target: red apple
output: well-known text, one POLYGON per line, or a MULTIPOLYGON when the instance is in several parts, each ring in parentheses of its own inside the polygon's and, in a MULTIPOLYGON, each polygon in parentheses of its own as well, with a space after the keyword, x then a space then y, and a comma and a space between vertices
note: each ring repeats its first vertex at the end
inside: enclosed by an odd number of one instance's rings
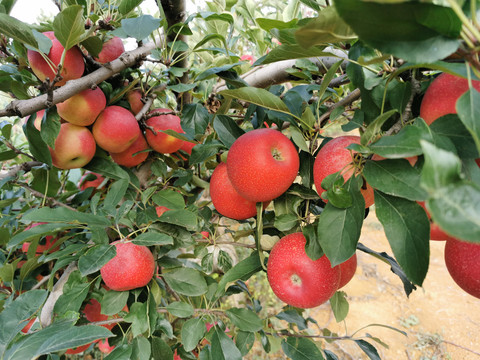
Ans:
POLYGON ((83 176, 80 178, 78 186, 80 190, 84 191, 85 190, 90 187, 97 188, 102 184, 105 179, 102 175, 97 173, 91 172, 85 172, 83 176), (96 179, 90 180, 85 180, 90 176, 96 176, 96 179))
POLYGON ((450 238, 446 241, 445 252, 445 260, 447 268, 453 280, 465 291, 476 298, 480 298, 480 243, 471 243, 458 240, 459 239, 450 238))
MULTIPOLYGON (((430 125, 433 121, 442 116, 449 114, 456 114, 456 103, 459 97, 465 93, 469 89, 468 80, 465 78, 458 77, 447 73, 443 73, 436 77, 432 82, 425 93, 420 108, 420 117, 424 119, 426 123, 430 125)), ((472 81, 473 87, 480 92, 480 81, 472 81)))
POLYGON ((127 167, 134 167, 140 164, 146 160, 148 156, 148 152, 143 151, 149 149, 148 145, 143 134, 140 134, 136 140, 125 151, 118 153, 109 153, 115 163, 127 167))
POLYGON ((297 176, 299 168, 299 160, 298 151, 290 140, 279 131, 267 128, 263 128, 250 131, 238 137, 229 150, 227 158, 227 166, 228 176, 233 186, 241 196, 252 202, 263 202, 272 200, 283 194, 290 186, 297 176))
POLYGON ((89 163, 95 154, 96 148, 96 142, 91 132, 87 127, 79 126, 68 123, 61 124, 60 131, 55 141, 55 149, 49 148, 54 166, 60 169, 69 169, 80 168, 89 163))
POLYGON ((107 338, 103 340, 98 340, 97 343, 98 348, 102 353, 107 354, 111 353, 115 348, 115 346, 110 346, 108 340, 108 338, 107 338))
POLYGON ((88 126, 94 123, 101 111, 105 109, 106 105, 106 98, 102 90, 98 87, 93 90, 89 89, 84 90, 61 103, 57 104, 57 112, 62 118, 70 123, 81 126, 88 126))
MULTIPOLYGON (((210 180, 210 194, 213 205, 218 212, 222 215, 237 220, 243 220, 255 216, 257 212, 256 207, 256 203, 246 199, 239 194, 232 185, 227 174, 227 164, 221 162, 215 169, 210 180)), ((264 204, 264 207, 268 205, 268 201, 264 204)))
POLYGON ((103 43, 102 49, 99 54, 97 58, 94 58, 97 62, 102 63, 107 63, 112 61, 118 58, 125 50, 123 42, 121 38, 115 36, 103 43))
POLYGON ((103 281, 111 289, 117 291, 125 291, 145 286, 149 283, 153 276, 156 264, 152 252, 145 246, 137 245, 129 241, 122 240, 111 243, 116 247, 117 255, 100 269, 103 281))
POLYGON ((157 216, 159 217, 164 213, 170 210, 172 210, 164 206, 158 206, 155 208, 157 216))
MULTIPOLYGON (((41 125, 43 117, 45 113, 45 109, 42 109, 36 113, 36 117, 34 121, 34 125, 37 130, 40 131, 41 131, 41 125)), ((29 120, 30 116, 29 116, 27 117, 26 118, 25 123, 29 120)))
POLYGON ((253 64, 255 61, 254 57, 251 55, 245 54, 247 55, 242 55, 240 58, 241 61, 249 61, 250 65, 254 65, 253 64))
POLYGON ((330 299, 338 288, 341 276, 340 268, 337 266, 332 268, 331 263, 325 255, 315 261, 309 258, 305 251, 306 239, 302 233, 293 233, 282 238, 276 243, 272 249, 268 259, 267 270, 267 275, 270 286, 278 298, 290 305, 301 308, 312 308, 320 305, 330 299))
POLYGON ((357 265, 357 257, 355 253, 353 256, 344 262, 338 265, 340 269, 340 282, 338 288, 339 289, 343 288, 353 277, 356 271, 357 265))
POLYGON ((23 334, 27 334, 32 326, 35 322, 37 318, 35 317, 31 319, 28 322, 21 331, 23 334))
MULTIPOLYGON (((418 156, 413 156, 411 157, 404 158, 410 163, 410 165, 413 167, 416 163, 418 159, 418 156)), ((372 160, 374 161, 378 161, 385 160, 386 158, 382 156, 375 154, 372 156, 372 160)))
MULTIPOLYGON (((156 116, 150 118, 146 121, 146 125, 150 126, 155 130, 156 134, 155 134, 149 129, 146 130, 146 138, 149 145, 156 151, 164 154, 176 152, 181 148, 184 142, 183 140, 177 138, 160 131, 163 130, 172 130, 178 133, 184 133, 184 132, 181 126, 181 120, 178 116, 171 114, 156 116)), ((169 112, 169 109, 157 109, 153 111, 164 112, 169 112)))
POLYGON ((143 108, 144 104, 141 99, 143 98, 142 92, 137 89, 135 89, 130 91, 126 94, 127 100, 130 106, 131 111, 135 116, 143 108))
POLYGON ((141 135, 141 131, 137 121, 132 113, 126 109, 119 106, 112 105, 114 106, 107 106, 100 114, 94 124, 92 130, 95 140, 100 147, 109 152, 114 153, 120 153, 128 149, 137 139, 141 135))
MULTIPOLYGON (((52 63, 51 64, 46 61, 41 54, 33 50, 27 50, 27 56, 31 67, 36 76, 43 82, 48 77, 52 82, 57 72, 57 67, 60 62, 64 48, 61 44, 55 37, 53 31, 52 31, 42 33, 52 40, 52 46, 47 56, 52 63)), ((77 47, 73 47, 66 52, 63 68, 61 72, 62 80, 56 83, 57 86, 62 86, 69 80, 80 78, 83 74, 85 67, 83 57, 81 52, 77 47)))
MULTIPOLYGON (((44 241, 45 240, 44 244, 40 243, 38 245, 36 249, 36 254, 41 254, 46 251, 49 250, 48 252, 51 253, 58 250, 60 246, 55 246, 58 239, 59 238, 54 238, 54 236, 49 235, 45 237, 44 241)), ((40 222, 36 223, 33 223, 26 227, 25 230, 26 231, 30 229, 39 225, 46 224, 48 224, 45 222, 40 222)), ((30 242, 25 242, 22 246, 22 252, 27 253, 30 246, 30 242)))
POLYGON ((210 237, 210 233, 207 231, 201 231, 200 233, 202 237, 202 239, 208 239, 210 237))
MULTIPOLYGON (((340 171, 343 177, 345 182, 351 177, 354 172, 354 168, 352 164, 354 152, 345 148, 352 143, 360 144, 360 137, 356 136, 340 136, 330 141, 323 146, 317 154, 314 164, 313 170, 314 182, 316 189, 320 196, 326 192, 321 186, 322 181, 329 175, 333 174, 340 171)), ((368 208, 374 203, 374 195, 373 188, 369 185, 365 183, 366 187, 362 187, 361 192, 365 200, 365 207, 368 208)))

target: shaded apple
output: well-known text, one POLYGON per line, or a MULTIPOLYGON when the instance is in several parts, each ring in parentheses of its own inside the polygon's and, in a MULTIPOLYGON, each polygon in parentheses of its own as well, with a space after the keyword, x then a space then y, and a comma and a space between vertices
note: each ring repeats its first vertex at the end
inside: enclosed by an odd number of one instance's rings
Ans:
POLYGON ((107 106, 100 114, 94 124, 92 130, 95 140, 100 147, 109 152, 114 153, 120 153, 128 149, 137 139, 141 135, 141 131, 137 121, 132 113, 123 107, 114 105, 112 106, 107 106))
POLYGON ((430 240, 443 241, 447 240, 450 236, 442 230, 438 224, 433 221, 430 214, 427 209, 424 201, 417 201, 417 202, 425 211, 430 221, 430 240))
POLYGON ((80 168, 88 164, 95 155, 96 147, 96 142, 91 132, 87 127, 79 126, 68 123, 62 123, 60 129, 60 131, 54 143, 55 149, 49 148, 53 165, 60 169, 69 169, 80 168))
POLYGON ((103 43, 102 49, 98 55, 98 57, 94 58, 96 62, 103 63, 107 63, 112 61, 118 58, 125 50, 123 42, 121 38, 114 36, 108 40, 103 43))
POLYGON ((355 253, 354 255, 344 262, 338 265, 340 269, 340 282, 338 288, 339 289, 343 288, 346 284, 348 284, 353 277, 356 271, 357 267, 357 257, 355 253))
POLYGON ((102 184, 105 179, 101 174, 96 173, 87 171, 84 174, 80 179, 78 184, 78 188, 83 191, 90 187, 97 188, 102 184), (92 178, 90 177, 96 177, 93 179, 89 180, 86 178, 92 178))
MULTIPOLYGON (((176 152, 182 147, 184 141, 175 137, 162 132, 162 130, 172 130, 178 133, 184 133, 184 132, 181 126, 181 120, 178 116, 171 114, 167 114, 165 115, 153 116, 146 121, 146 125, 153 128, 156 132, 155 134, 149 129, 146 130, 146 138, 149 145, 156 151, 164 154, 176 152)), ((169 112, 172 110, 166 109, 155 109, 154 112, 169 112)))
MULTIPOLYGON (((33 50, 27 50, 27 56, 31 67, 36 76, 43 82, 48 77, 52 82, 57 72, 57 67, 60 63, 64 48, 60 42, 56 38, 53 31, 49 31, 42 33, 52 41, 52 46, 47 56, 53 64, 50 64, 45 60, 41 54, 33 50)), ((76 46, 69 49, 66 53, 64 61, 64 65, 61 72, 63 79, 54 85, 60 86, 64 85, 69 80, 80 78, 83 74, 85 67, 83 57, 81 52, 76 46)))
MULTIPOLYGON (((321 186, 322 181, 329 175, 340 172, 346 182, 354 173, 353 157, 355 152, 345 148, 352 143, 360 144, 360 136, 340 136, 331 140, 322 147, 317 154, 315 160, 313 170, 314 183, 317 191, 320 196, 326 192, 321 186)), ((361 189, 361 192, 365 200, 365 207, 368 208, 374 203, 374 195, 373 188, 365 182, 361 189)), ((326 202, 329 200, 323 200, 326 202)))
POLYGON ((141 133, 136 140, 125 150, 119 153, 109 153, 115 163, 127 167, 134 167, 140 164, 146 160, 148 156, 149 152, 143 150, 149 149, 147 142, 141 133))
MULTIPOLYGON (((44 237, 44 239, 41 239, 36 249, 36 254, 41 254, 46 251, 49 250, 48 252, 51 253, 58 250, 60 246, 56 246, 56 242, 58 241, 58 237, 55 237, 51 235, 49 235, 44 237)), ((30 229, 39 225, 46 224, 48 223, 46 222, 36 222, 38 223, 33 223, 26 227, 24 231, 26 231, 30 229)), ((30 242, 25 242, 22 246, 22 252, 27 253, 30 246, 30 242)))
POLYGON ((131 110, 134 115, 138 114, 145 104, 144 104, 142 100, 143 96, 141 91, 137 89, 135 89, 128 92, 127 92, 126 96, 131 110))
POLYGON ((272 200, 283 194, 290 186, 296 178, 299 168, 299 157, 297 149, 287 137, 279 131, 265 128, 250 131, 237 138, 229 150, 227 158, 227 166, 228 176, 233 186, 240 195, 251 202, 263 202, 272 200))
POLYGON ((94 123, 99 114, 106 108, 106 98, 102 90, 98 86, 94 89, 88 89, 84 90, 61 103, 57 103, 57 112, 62 118, 70 123, 81 126, 88 126, 94 123))

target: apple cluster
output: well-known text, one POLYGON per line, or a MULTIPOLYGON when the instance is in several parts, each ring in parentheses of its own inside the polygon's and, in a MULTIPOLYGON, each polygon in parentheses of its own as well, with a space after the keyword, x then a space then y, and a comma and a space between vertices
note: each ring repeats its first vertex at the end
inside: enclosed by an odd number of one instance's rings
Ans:
MULTIPOLYGON (((423 202, 419 202, 426 212, 431 222, 430 231, 431 240, 446 240, 444 255, 447 269, 454 281, 466 292, 475 297, 480 298, 480 243, 471 243, 454 238, 441 229, 439 225, 434 222, 423 202)), ((469 88, 469 84, 467 79, 459 77, 446 73, 442 73, 432 81, 423 98, 420 109, 420 115, 428 125, 431 125, 434 121, 443 116, 457 113, 456 105, 457 101, 469 88)), ((480 91, 480 81, 473 80, 472 85, 478 91, 480 91)), ((477 158, 477 164, 480 164, 477 158)))
MULTIPOLYGON (((53 148, 49 148, 54 166, 60 169, 82 168, 95 156, 97 146, 110 153, 113 162, 126 167, 134 167, 145 161, 151 148, 160 153, 170 154, 181 149, 189 153, 194 144, 189 143, 162 132, 166 130, 172 130, 183 134, 179 116, 172 115, 170 109, 158 109, 152 110, 162 115, 150 117, 146 122, 147 130, 143 132, 135 116, 143 108, 142 93, 137 89, 129 91, 126 95, 131 111, 116 105, 107 105, 106 96, 98 86, 82 91, 55 106, 62 123, 53 148)), ((40 80, 55 79, 64 49, 51 31, 43 34, 52 40, 52 46, 46 57, 36 51, 28 50, 28 60, 33 71, 40 80)), ((53 85, 62 86, 69 80, 76 79, 83 75, 85 68, 82 52, 76 46, 66 51, 63 66, 60 71, 61 79, 53 85)), ((101 64, 116 60, 125 50, 121 38, 114 37, 104 42, 101 53, 94 59, 101 64)), ((37 114, 34 125, 40 131, 44 110, 37 114)))

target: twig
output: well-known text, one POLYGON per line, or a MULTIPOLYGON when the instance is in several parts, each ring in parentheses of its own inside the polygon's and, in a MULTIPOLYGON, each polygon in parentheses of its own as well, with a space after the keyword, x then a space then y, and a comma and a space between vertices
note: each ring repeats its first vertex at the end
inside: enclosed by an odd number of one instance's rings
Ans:
POLYGON ((140 111, 139 111, 135 117, 137 121, 139 121, 143 119, 146 115, 147 111, 148 112, 154 101, 157 96, 156 94, 152 94, 151 96, 147 97, 147 100, 146 100, 144 105, 140 111))
POLYGON ((39 288, 46 282, 50 279, 51 275, 51 274, 44 276, 37 284, 33 286, 31 290, 34 290, 39 288))
POLYGON ((35 161, 36 160, 33 156, 29 154, 24 152, 21 150, 17 148, 11 143, 8 141, 4 141, 4 143, 9 149, 13 150, 16 154, 23 155, 35 161))
POLYGON ((53 320, 53 312, 55 304, 60 296, 63 294, 63 288, 68 279, 70 275, 73 271, 77 270, 77 266, 76 262, 71 262, 67 267, 57 282, 54 286, 52 291, 46 301, 43 307, 39 318, 41 326, 45 327, 51 324, 53 320))
POLYGON ((333 110, 342 106, 344 106, 350 104, 356 100, 359 99, 361 94, 360 89, 356 89, 353 91, 344 98, 339 101, 332 106, 319 118, 318 122, 321 128, 326 122, 327 122, 329 117, 333 110))
POLYGON ((472 353, 478 356, 480 356, 480 352, 475 351, 458 344, 445 340, 442 339, 441 341, 444 343, 457 347, 472 353))
POLYGON ((77 211, 78 210, 68 205, 61 202, 52 197, 49 197, 42 193, 38 191, 37 191, 25 184, 16 184, 19 186, 24 188, 29 191, 32 195, 38 198, 45 199, 54 205, 55 205, 66 208, 73 211, 77 211))
POLYGON ((14 167, 8 171, 4 173, 0 174, 0 181, 2 181, 7 178, 10 177, 14 177, 21 171, 28 172, 34 167, 43 165, 43 163, 41 162, 36 161, 32 161, 30 162, 26 162, 18 165, 14 167))

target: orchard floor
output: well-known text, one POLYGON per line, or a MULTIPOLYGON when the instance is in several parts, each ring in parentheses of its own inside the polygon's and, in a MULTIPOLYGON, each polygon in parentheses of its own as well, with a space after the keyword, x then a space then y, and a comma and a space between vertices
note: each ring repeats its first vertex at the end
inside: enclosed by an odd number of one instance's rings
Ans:
MULTIPOLYGON (((465 360, 480 360, 480 300, 468 295, 453 282, 446 269, 443 256, 444 242, 431 241, 430 267, 423 287, 416 290, 407 298, 404 293, 402 284, 397 276, 392 273, 388 265, 362 252, 357 252, 358 266, 355 277, 344 289, 348 296, 350 310, 345 323, 337 324, 327 303, 311 312, 321 327, 327 327, 341 335, 345 335, 345 325, 349 334, 371 323, 383 324, 397 328, 408 333, 407 337, 389 329, 380 327, 370 327, 358 333, 362 335, 369 334, 380 339, 388 345, 388 349, 368 339, 378 350, 383 360, 438 360, 442 359, 465 360)), ((374 211, 371 211, 364 224, 360 241, 373 250, 391 252, 381 226, 375 216, 374 211)), ((340 359, 369 359, 359 349, 357 345, 350 341, 340 341, 326 346, 338 355, 340 359)))

